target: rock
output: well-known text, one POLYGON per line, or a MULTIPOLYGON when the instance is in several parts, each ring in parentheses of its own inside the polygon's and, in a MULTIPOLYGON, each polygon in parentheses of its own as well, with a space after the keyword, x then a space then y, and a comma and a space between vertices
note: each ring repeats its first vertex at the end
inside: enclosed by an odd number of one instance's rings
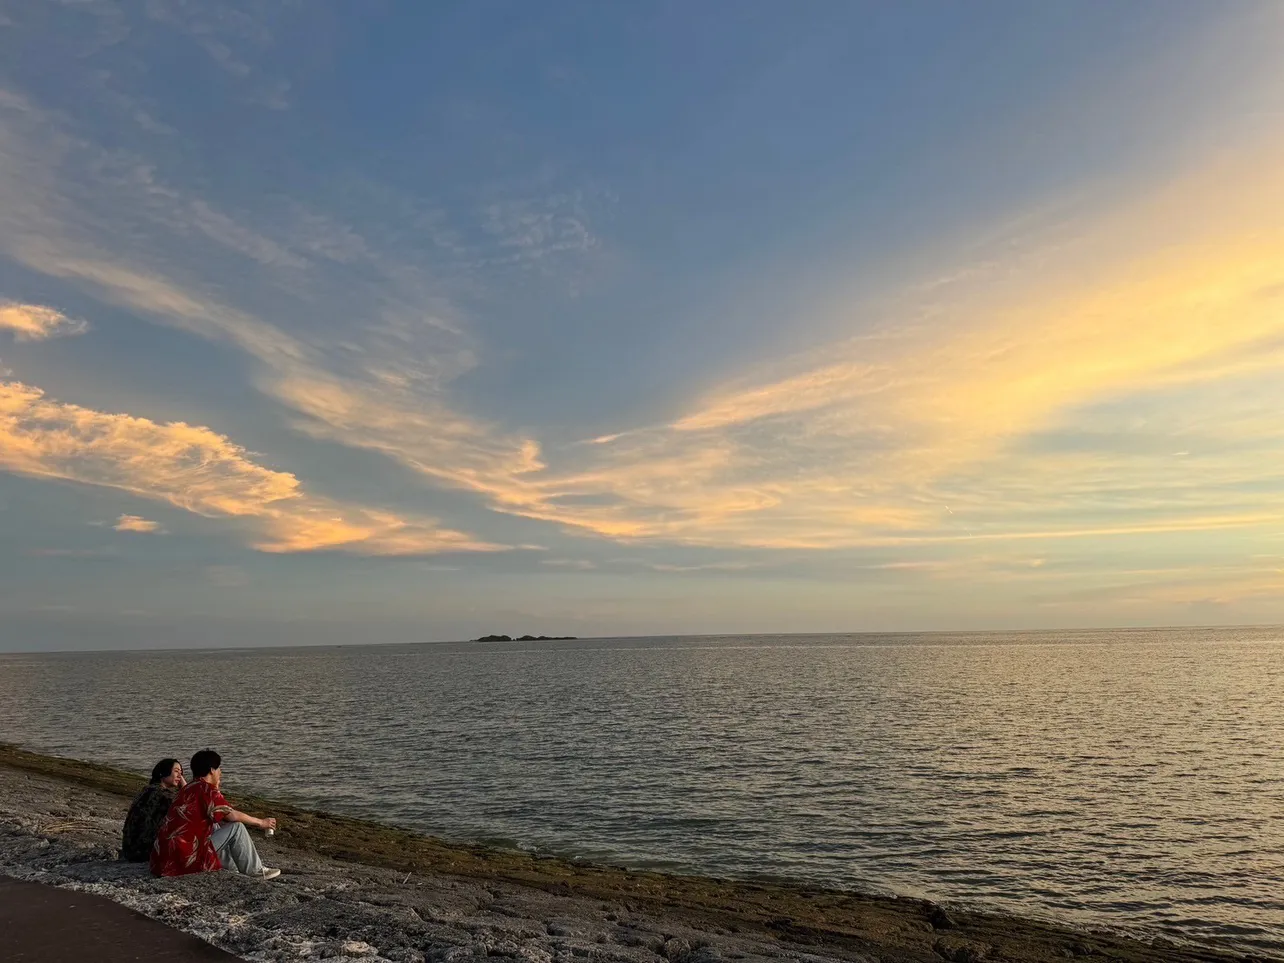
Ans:
POLYGON ((958 925, 954 919, 940 906, 934 906, 928 916, 928 920, 935 929, 941 930, 954 929, 958 925))
POLYGON ((979 963, 987 958, 987 951, 985 947, 964 941, 942 939, 935 942, 932 950, 939 956, 953 963, 979 963))
POLYGON ((425 958, 422 952, 416 949, 408 947, 397 947, 383 952, 383 957, 393 963, 424 963, 425 958))
POLYGON ((378 955, 377 949, 369 944, 362 941, 344 941, 340 946, 340 955, 346 957, 369 957, 378 955))
POLYGON ((546 933, 551 936, 566 937, 573 937, 579 935, 578 931, 568 925, 553 921, 549 921, 546 926, 546 933))
POLYGON ((659 954, 672 963, 683 959, 693 950, 688 940, 677 938, 668 938, 659 949, 659 954))

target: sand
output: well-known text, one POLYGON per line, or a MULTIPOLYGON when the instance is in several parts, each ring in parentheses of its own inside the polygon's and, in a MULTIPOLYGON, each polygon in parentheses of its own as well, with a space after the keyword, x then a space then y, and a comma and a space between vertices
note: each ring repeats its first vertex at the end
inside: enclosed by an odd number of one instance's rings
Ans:
POLYGON ((53 759, 0 745, 0 874, 100 894, 251 961, 359 958, 405 963, 499 957, 530 963, 617 961, 621 963, 720 963, 724 961, 917 961, 975 963, 982 960, 1043 961, 1082 957, 1135 961, 1233 960, 1243 957, 990 914, 980 914, 924 902, 802 888, 632 872, 504 851, 454 846, 421 835, 228 793, 238 808, 281 816, 283 826, 274 841, 255 835, 266 864, 283 868, 282 876, 268 883, 226 873, 163 879, 115 859, 123 814, 142 777, 104 767, 53 759))

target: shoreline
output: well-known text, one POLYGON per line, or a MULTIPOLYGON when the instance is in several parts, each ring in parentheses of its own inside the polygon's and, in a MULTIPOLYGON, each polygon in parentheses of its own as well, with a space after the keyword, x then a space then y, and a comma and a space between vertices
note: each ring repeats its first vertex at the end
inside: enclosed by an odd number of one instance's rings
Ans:
MULTIPOLYGON (((1031 919, 939 906, 925 900, 868 895, 785 883, 726 880, 622 869, 518 851, 452 843, 393 827, 236 792, 234 802, 240 808, 277 814, 284 826, 272 843, 255 840, 286 872, 287 885, 264 884, 273 895, 315 901, 316 894, 291 893, 295 875, 315 889, 318 880, 330 880, 361 897, 353 905, 396 903, 410 892, 446 894, 464 889, 495 905, 504 897, 524 910, 496 911, 523 937, 501 940, 504 954, 540 963, 575 957, 678 963, 711 963, 712 959, 911 960, 977 963, 982 960, 1047 961, 1086 956, 1126 961, 1245 960, 1241 954, 1155 939, 1150 942, 1031 919), (557 935, 562 929, 586 936, 596 929, 591 944, 575 952, 575 937, 557 935), (560 915, 574 920, 564 925, 537 918, 560 915)), ((256 885, 229 875, 161 881, 111 861, 112 832, 144 777, 106 766, 40 754, 0 743, 0 806, 1 872, 75 886, 107 888, 111 897, 164 920, 165 896, 176 890, 213 887, 221 891, 256 885), (77 820, 75 807, 88 807, 99 814, 91 827, 77 820)), ((263 929, 256 947, 234 923, 202 916, 200 925, 179 927, 256 960, 305 959, 330 936, 322 918, 315 920, 321 935, 263 929)), ((400 945, 373 959, 434 960, 443 951, 421 930, 432 901, 401 929, 386 920, 356 929, 400 945)))

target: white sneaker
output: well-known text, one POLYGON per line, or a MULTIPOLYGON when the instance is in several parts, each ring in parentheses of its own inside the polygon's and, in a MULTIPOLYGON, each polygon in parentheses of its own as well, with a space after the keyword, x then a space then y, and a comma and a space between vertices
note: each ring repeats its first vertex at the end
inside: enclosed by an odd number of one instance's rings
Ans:
POLYGON ((265 867, 256 877, 264 881, 273 879, 279 876, 282 871, 279 869, 265 867))

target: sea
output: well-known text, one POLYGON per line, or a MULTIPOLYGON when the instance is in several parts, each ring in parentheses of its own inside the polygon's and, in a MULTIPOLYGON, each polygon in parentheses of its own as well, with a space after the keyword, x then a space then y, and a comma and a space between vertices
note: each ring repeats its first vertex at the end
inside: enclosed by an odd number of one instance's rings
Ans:
POLYGON ((789 880, 851 890, 916 897, 1137 935, 1284 958, 1284 628, 1241 627, 953 634, 671 637, 535 642, 0 655, 0 742, 147 771, 158 758, 212 746, 223 754, 225 792, 253 791, 462 841, 477 841, 617 865, 754 880, 789 880))

